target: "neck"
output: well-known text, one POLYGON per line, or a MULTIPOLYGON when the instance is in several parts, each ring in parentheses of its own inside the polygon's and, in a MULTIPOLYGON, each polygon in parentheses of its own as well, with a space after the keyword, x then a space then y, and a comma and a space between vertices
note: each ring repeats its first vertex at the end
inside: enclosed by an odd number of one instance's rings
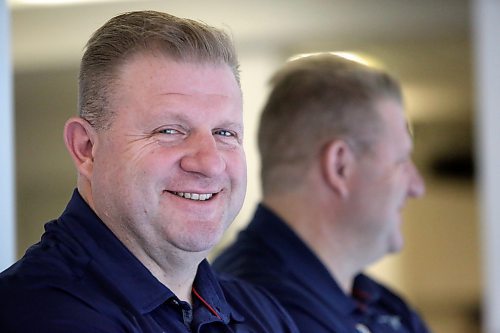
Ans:
POLYGON ((141 244, 138 239, 127 237, 127 235, 116 230, 113 230, 113 226, 108 226, 120 240, 131 252, 151 273, 159 281, 168 288, 181 300, 192 303, 192 297, 191 293, 194 280, 200 263, 206 256, 206 252, 187 252, 175 247, 169 243, 163 242, 158 246, 161 242, 144 239, 141 244))
POLYGON ((336 207, 331 200, 323 200, 320 193, 311 198, 311 195, 290 192, 289 193, 266 197, 262 202, 273 211, 292 229, 311 250, 323 264, 344 292, 346 294, 350 295, 352 291, 352 286, 355 276, 363 269, 353 255, 356 251, 350 243, 350 239, 342 231, 340 217, 336 216, 336 207))
POLYGON ((192 289, 198 266, 202 259, 196 259, 190 260, 186 256, 174 258, 173 259, 171 253, 169 258, 165 258, 162 260, 156 260, 157 256, 152 257, 149 253, 147 256, 137 257, 154 276, 163 284, 171 290, 179 299, 192 304, 192 289))

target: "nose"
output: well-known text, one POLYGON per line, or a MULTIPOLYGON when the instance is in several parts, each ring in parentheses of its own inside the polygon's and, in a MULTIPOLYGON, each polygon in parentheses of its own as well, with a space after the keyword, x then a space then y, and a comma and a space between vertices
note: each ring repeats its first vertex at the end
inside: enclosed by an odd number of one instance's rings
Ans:
POLYGON ((220 151, 217 146, 214 136, 211 134, 200 134, 192 135, 189 139, 187 143, 189 147, 188 147, 186 152, 181 159, 180 163, 181 167, 184 171, 196 173, 209 177, 213 177, 219 175, 225 168, 225 161, 222 156, 220 151))
POLYGON ((417 198, 423 196, 425 192, 425 184, 422 176, 413 162, 411 162, 410 171, 409 197, 417 198))

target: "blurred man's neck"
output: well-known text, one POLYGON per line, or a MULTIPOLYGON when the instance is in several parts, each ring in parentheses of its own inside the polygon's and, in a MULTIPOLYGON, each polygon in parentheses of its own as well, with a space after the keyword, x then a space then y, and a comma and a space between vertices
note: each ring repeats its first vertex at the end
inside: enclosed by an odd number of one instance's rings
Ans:
POLYGON ((341 232, 336 230, 335 223, 332 218, 335 214, 335 209, 330 203, 321 203, 320 194, 314 196, 291 194, 286 194, 277 196, 267 196, 262 203, 276 214, 293 230, 318 258, 323 264, 341 288, 346 294, 350 295, 352 290, 352 284, 355 277, 362 269, 356 262, 357 261, 348 238, 344 237, 341 232), (328 209, 320 206, 325 204, 330 204, 328 209))

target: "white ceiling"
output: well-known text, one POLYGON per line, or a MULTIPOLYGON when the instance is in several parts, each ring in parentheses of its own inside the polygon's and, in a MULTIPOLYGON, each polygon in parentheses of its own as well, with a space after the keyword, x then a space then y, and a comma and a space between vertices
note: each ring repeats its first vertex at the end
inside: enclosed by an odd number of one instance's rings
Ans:
POLYGON ((469 8, 466 0, 288 0, 233 0, 203 1, 166 0, 160 1, 148 0, 126 1, 86 1, 89 3, 70 6, 33 6, 21 5, 23 0, 11 0, 12 12, 14 57, 16 65, 23 66, 34 62, 33 55, 37 58, 36 62, 52 61, 80 51, 83 43, 96 28, 112 16, 120 12, 138 9, 154 9, 166 11, 176 15, 198 19, 217 26, 227 26, 233 33, 237 42, 241 44, 247 43, 292 45, 298 43, 309 43, 313 44, 339 42, 346 42, 354 44, 369 42, 419 41, 463 38, 464 34, 468 32, 469 8))

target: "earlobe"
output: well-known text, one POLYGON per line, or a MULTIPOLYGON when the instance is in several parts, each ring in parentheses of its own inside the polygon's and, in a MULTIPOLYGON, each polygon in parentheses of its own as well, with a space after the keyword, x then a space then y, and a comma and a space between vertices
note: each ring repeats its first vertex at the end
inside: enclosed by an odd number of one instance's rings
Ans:
POLYGON ((348 144, 342 140, 334 140, 327 145, 324 152, 323 167, 325 178, 330 187, 339 194, 341 198, 346 198, 349 194, 349 177, 351 173, 352 164, 354 156, 348 144))
POLYGON ((96 136, 95 129, 85 120, 79 117, 71 117, 66 123, 64 129, 64 137, 66 148, 67 148, 80 175, 90 179, 92 173, 94 160, 94 147, 96 136))

